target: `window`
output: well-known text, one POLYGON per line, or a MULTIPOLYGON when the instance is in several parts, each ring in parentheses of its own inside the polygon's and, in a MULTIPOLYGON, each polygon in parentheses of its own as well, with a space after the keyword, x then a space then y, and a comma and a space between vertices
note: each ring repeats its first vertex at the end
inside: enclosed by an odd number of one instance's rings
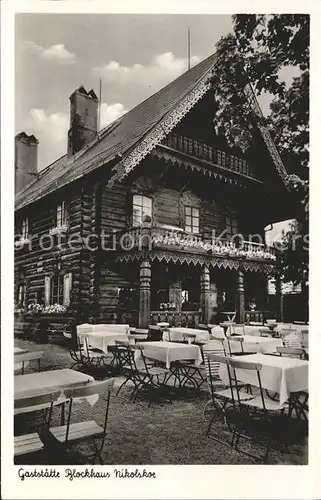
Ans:
POLYGON ((51 304, 63 304, 63 276, 59 274, 57 274, 52 278, 51 283, 51 301, 50 299, 51 304))
POLYGON ((185 231, 191 233, 199 233, 199 209, 188 206, 185 206, 185 231))
POLYGON ((21 283, 18 285, 17 294, 17 304, 19 308, 24 308, 26 303, 26 285, 25 283, 21 283))
POLYGON ((28 239, 29 235, 29 227, 28 218, 26 218, 22 221, 22 225, 21 232, 22 239, 28 239))
POLYGON ((237 234, 237 223, 236 219, 230 216, 226 216, 225 220, 226 230, 228 235, 231 236, 237 234))
POLYGON ((133 198, 133 226, 135 226, 140 225, 143 221, 144 216, 148 216, 152 219, 152 199, 142 195, 134 195, 133 198))
POLYGON ((67 218, 66 217, 66 206, 65 201, 62 201, 61 203, 57 205, 56 220, 56 226, 59 227, 66 225, 67 218))
POLYGON ((72 283, 72 273, 60 274, 62 273, 57 273, 51 277, 47 276, 45 278, 45 284, 44 297, 45 305, 49 305, 58 304, 68 306, 70 302, 71 289, 72 283))

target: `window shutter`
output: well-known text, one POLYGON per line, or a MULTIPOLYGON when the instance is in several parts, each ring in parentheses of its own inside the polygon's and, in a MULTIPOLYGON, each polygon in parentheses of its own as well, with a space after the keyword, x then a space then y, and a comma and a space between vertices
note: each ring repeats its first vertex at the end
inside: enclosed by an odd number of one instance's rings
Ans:
POLYGON ((65 306, 69 306, 70 302, 70 297, 72 282, 72 273, 68 273, 64 275, 63 294, 63 305, 65 306))
POLYGON ((45 279, 45 284, 44 297, 45 305, 50 305, 51 293, 51 278, 48 276, 46 276, 45 279))

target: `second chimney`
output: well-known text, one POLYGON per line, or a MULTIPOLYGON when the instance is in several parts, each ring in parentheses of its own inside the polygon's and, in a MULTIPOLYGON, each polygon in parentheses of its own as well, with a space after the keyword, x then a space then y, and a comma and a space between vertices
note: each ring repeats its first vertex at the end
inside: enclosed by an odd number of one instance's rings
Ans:
POLYGON ((28 184, 35 179, 38 174, 37 166, 38 154, 38 141, 34 135, 28 135, 24 132, 18 133, 15 138, 15 192, 17 193, 23 189, 28 184))
POLYGON ((93 89, 88 92, 82 85, 70 95, 70 127, 68 133, 68 156, 74 155, 94 140, 97 136, 98 103, 98 99, 93 89))

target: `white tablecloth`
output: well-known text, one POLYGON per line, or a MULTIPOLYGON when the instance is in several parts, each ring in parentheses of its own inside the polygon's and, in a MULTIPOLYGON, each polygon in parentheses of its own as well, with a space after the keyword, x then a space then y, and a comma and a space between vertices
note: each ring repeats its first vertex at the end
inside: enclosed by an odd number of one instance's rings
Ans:
POLYGON ((144 347, 144 354, 148 357, 161 362, 165 363, 166 368, 170 369, 170 364, 175 361, 186 360, 193 360, 197 366, 201 364, 202 360, 201 349, 196 345, 192 345, 176 343, 164 341, 157 341, 153 342, 145 342, 142 344, 144 347))
MULTIPOLYGON (((281 339, 267 337, 263 337, 250 335, 243 335, 242 338, 244 339, 243 344, 243 348, 244 352, 265 353, 275 353, 277 347, 281 347, 283 345, 281 339)), ((234 341, 229 341, 231 352, 241 352, 241 346, 240 342, 234 341)), ((226 339, 225 346, 229 353, 228 342, 226 339)))
POLYGON ((203 342, 203 341, 207 342, 209 339, 209 334, 206 330, 202 330, 190 328, 178 327, 169 328, 169 335, 166 330, 163 334, 163 341, 172 341, 179 342, 185 340, 185 339, 191 342, 203 342), (195 335, 195 338, 189 337, 184 337, 185 334, 191 334, 195 335))
MULTIPOLYGON (((262 365, 262 369, 260 372, 262 387, 272 392, 277 392, 280 396, 280 404, 286 402, 292 392, 304 391, 308 391, 308 361, 281 356, 274 356, 259 353, 255 354, 235 357, 235 359, 244 362, 246 361, 254 363, 258 363, 262 365)), ((236 372, 238 381, 258 386, 257 372, 244 369, 237 369, 236 372)), ((219 371, 220 377, 225 384, 229 383, 226 365, 221 364, 219 371)))
POLYGON ((82 324, 77 326, 77 334, 102 332, 102 331, 118 333, 124 333, 124 334, 128 333, 130 328, 128 324, 82 324))
MULTIPOLYGON (((39 372, 22 375, 14 376, 14 396, 15 400, 20 398, 44 394, 51 391, 60 390, 62 391, 62 397, 64 390, 81 386, 87 383, 93 383, 95 379, 91 376, 71 369, 62 369, 58 370, 54 370, 43 372, 39 372)), ((98 396, 94 395, 87 398, 87 399, 92 405, 96 402, 98 396)))
POLYGON ((106 353, 108 352, 108 345, 115 345, 115 340, 124 341, 128 341, 128 337, 125 333, 114 331, 107 331, 97 331, 85 333, 78 333, 79 337, 87 337, 88 341, 88 346, 94 348, 99 349, 106 353))

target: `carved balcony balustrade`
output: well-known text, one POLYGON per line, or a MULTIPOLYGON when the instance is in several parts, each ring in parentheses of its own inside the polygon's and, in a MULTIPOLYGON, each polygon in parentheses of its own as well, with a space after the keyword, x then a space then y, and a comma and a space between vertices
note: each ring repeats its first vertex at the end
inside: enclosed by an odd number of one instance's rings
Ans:
POLYGON ((163 140, 162 145, 178 151, 198 159, 205 160, 205 161, 223 169, 245 176, 252 178, 256 178, 256 176, 245 159, 236 156, 215 148, 201 141, 189 138, 185 136, 175 134, 171 134, 163 140))

